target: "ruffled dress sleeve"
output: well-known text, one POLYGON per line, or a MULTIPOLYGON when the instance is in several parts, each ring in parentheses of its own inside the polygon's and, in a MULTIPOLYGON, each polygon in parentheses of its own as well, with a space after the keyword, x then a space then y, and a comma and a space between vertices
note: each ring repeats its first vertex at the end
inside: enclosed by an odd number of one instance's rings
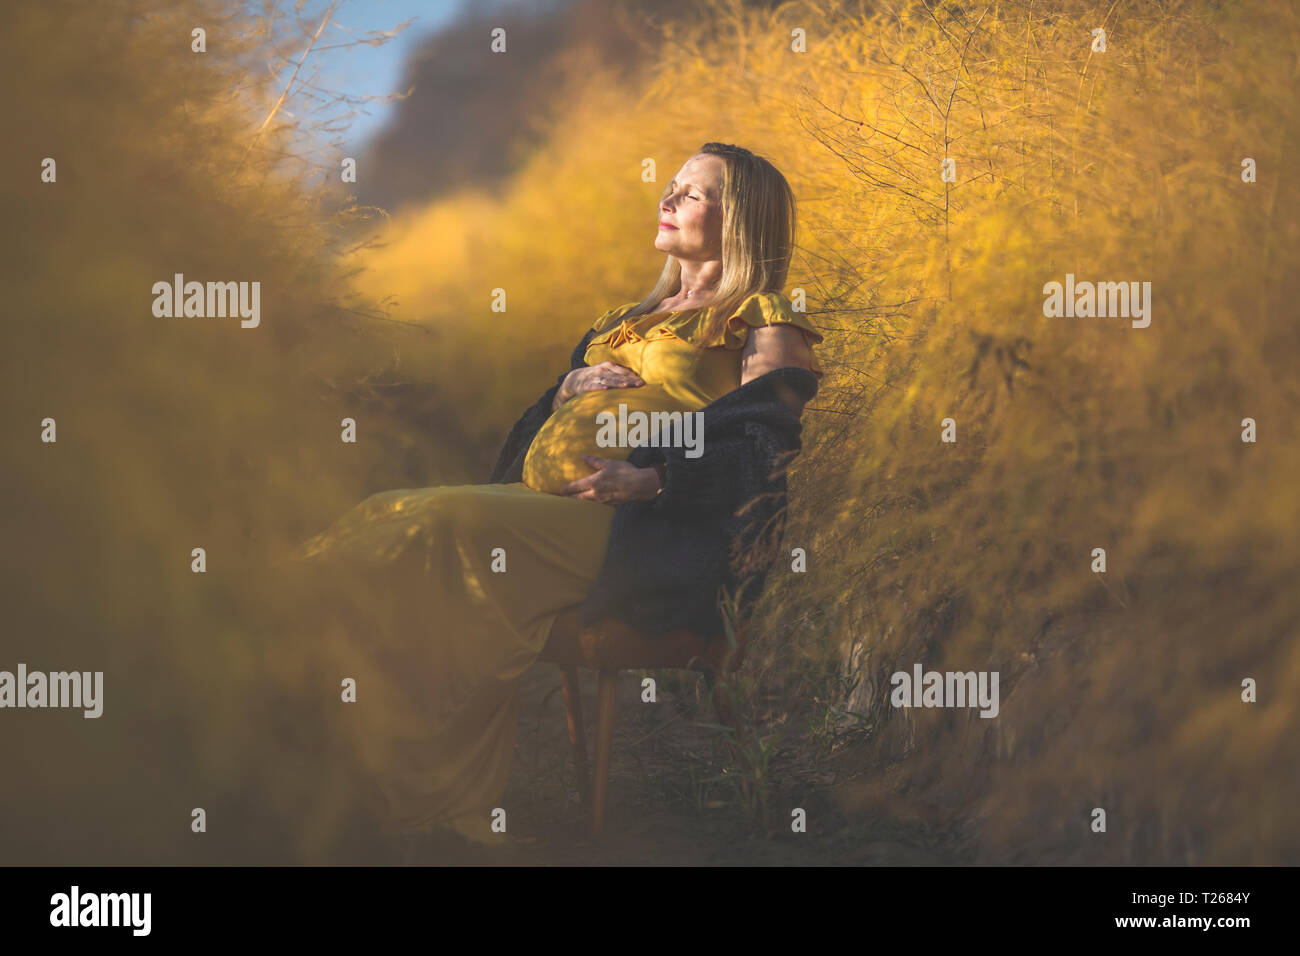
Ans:
POLYGON ((592 326, 594 335, 589 344, 591 350, 613 350, 631 343, 667 338, 679 339, 699 348, 723 348, 738 350, 745 346, 751 328, 787 324, 800 329, 809 345, 811 353, 811 369, 820 380, 823 374, 814 346, 824 339, 805 314, 795 311, 789 299, 781 292, 763 292, 750 295, 714 332, 714 310, 706 308, 688 309, 623 318, 637 303, 627 303, 603 314, 592 326))
POLYGON ((789 299, 781 292, 762 292, 751 296, 726 320, 717 339, 710 344, 715 346, 720 345, 730 349, 739 349, 744 347, 748 339, 750 329, 779 325, 791 325, 801 330, 809 346, 811 357, 811 369, 820 380, 824 373, 818 359, 815 346, 823 341, 823 337, 805 314, 794 310, 789 299))

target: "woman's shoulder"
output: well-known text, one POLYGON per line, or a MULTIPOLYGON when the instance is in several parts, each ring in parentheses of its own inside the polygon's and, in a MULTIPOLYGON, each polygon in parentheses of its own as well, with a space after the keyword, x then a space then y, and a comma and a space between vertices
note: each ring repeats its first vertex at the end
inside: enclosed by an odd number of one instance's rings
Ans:
POLYGON ((777 291, 764 291, 749 295, 727 318, 722 328, 723 341, 719 343, 729 348, 739 348, 744 346, 750 329, 779 325, 792 325, 801 329, 812 344, 821 343, 823 336, 804 312, 795 310, 791 301, 784 293, 777 291))
MULTIPOLYGON (((780 291, 763 291, 750 294, 731 310, 724 320, 718 320, 716 307, 707 306, 664 314, 656 313, 646 317, 647 323, 654 322, 653 328, 641 329, 642 333, 650 336, 678 338, 700 348, 742 349, 747 342, 750 329, 789 324, 800 329, 811 346, 822 342, 823 336, 804 312, 797 311, 788 297, 780 291)), ((594 322, 592 328, 597 336, 591 344, 611 339, 619 334, 617 330, 639 302, 632 301, 608 310, 594 322)))
POLYGON ((824 374, 815 346, 823 341, 823 336, 804 312, 795 310, 790 299, 780 291, 764 291, 750 295, 719 325, 712 325, 718 331, 709 346, 738 350, 746 347, 751 329, 786 326, 800 329, 808 346, 811 371, 820 379, 824 374))

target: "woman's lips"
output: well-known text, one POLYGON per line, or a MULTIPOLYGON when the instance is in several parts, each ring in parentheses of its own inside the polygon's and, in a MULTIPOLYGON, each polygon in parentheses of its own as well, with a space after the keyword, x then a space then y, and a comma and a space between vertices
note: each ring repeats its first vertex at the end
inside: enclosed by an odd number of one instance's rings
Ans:
POLYGON ((676 231, 677 227, 671 225, 664 222, 660 222, 659 228, 663 230, 671 230, 676 231))

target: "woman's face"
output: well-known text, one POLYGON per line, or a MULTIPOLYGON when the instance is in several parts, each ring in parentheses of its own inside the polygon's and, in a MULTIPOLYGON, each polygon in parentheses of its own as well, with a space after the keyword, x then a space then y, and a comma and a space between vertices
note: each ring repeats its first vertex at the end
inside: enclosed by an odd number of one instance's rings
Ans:
POLYGON ((701 261, 721 258, 722 209, 721 205, 724 163, 721 157, 711 154, 698 154, 684 164, 666 190, 659 204, 659 226, 655 244, 656 249, 682 259, 701 261))

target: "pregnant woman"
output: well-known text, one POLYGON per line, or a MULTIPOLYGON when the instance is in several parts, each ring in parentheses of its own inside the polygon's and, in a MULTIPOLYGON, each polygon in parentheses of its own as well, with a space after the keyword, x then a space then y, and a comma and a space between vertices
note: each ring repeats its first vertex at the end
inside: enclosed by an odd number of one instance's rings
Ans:
POLYGON ((379 611, 354 625, 367 650, 347 662, 359 696, 346 721, 390 830, 407 831, 444 826, 478 842, 498 842, 490 823, 505 790, 517 726, 520 677, 539 658, 558 615, 581 606, 584 622, 615 613, 651 634, 676 626, 710 627, 717 622, 717 584, 728 581, 728 548, 736 539, 733 513, 754 492, 784 501, 784 479, 771 479, 778 454, 798 452, 798 415, 822 374, 812 349, 822 336, 782 293, 793 245, 794 199, 786 180, 767 160, 739 147, 710 142, 682 166, 660 199, 655 247, 669 257, 657 284, 645 299, 608 310, 583 335, 568 371, 515 423, 488 484, 397 490, 371 496, 303 548, 303 558, 347 568, 346 589, 366 580, 379 611), (638 412, 680 413, 681 423, 697 412, 693 447, 681 447, 692 432, 682 429, 610 446, 609 413, 634 422, 638 412))

